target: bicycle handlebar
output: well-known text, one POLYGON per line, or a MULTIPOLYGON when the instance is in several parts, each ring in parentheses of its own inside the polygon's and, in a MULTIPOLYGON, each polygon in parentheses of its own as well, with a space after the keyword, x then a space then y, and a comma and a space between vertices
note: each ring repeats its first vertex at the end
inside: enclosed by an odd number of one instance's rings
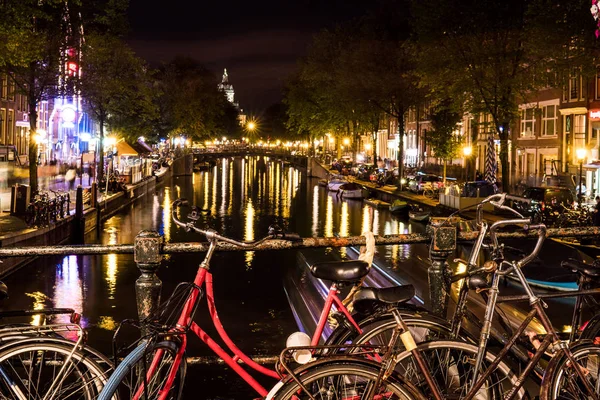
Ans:
POLYGON ((176 215, 176 210, 182 206, 188 206, 189 202, 185 199, 177 199, 172 204, 172 218, 175 223, 188 231, 193 230, 198 233, 203 234, 210 241, 222 241, 238 247, 251 249, 268 240, 278 239, 293 242, 302 241, 302 238, 298 234, 289 232, 284 232, 278 227, 274 226, 270 226, 268 235, 262 238, 252 242, 248 242, 240 241, 223 236, 219 234, 215 231, 210 229, 204 230, 196 227, 193 222, 184 222, 179 220, 176 215))

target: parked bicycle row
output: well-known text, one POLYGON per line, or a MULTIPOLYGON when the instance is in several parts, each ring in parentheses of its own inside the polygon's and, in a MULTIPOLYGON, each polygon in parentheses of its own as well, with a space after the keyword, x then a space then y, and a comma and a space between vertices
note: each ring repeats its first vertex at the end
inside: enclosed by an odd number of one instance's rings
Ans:
POLYGON ((33 198, 27 208, 25 216, 26 223, 30 226, 44 227, 59 220, 68 216, 69 215, 70 201, 70 196, 69 192, 49 190, 50 191, 39 191, 33 195, 33 198))
MULTIPOLYGON (((309 273, 329 284, 328 295, 313 336, 298 332, 291 335, 274 370, 254 362, 237 347, 220 322, 214 298, 212 268, 225 267, 211 262, 219 244, 251 250, 270 240, 299 241, 300 237, 273 226, 266 237, 251 243, 228 238, 200 225, 205 211, 192 206, 186 222, 179 219, 188 203, 179 199, 172 204, 172 219, 181 228, 204 235, 210 244, 193 282, 180 284, 166 302, 159 306, 157 313, 141 321, 123 322, 140 329, 141 339, 126 346, 116 346, 112 361, 85 344, 85 334, 78 324, 78 315, 73 314, 72 323, 37 327, 5 325, 0 331, 0 391, 6 398, 107 399, 139 398, 146 399, 180 399, 186 375, 186 351, 189 333, 193 333, 264 399, 488 399, 511 398, 576 399, 600 397, 600 347, 596 343, 600 337, 600 314, 586 321, 583 306, 589 302, 597 308, 594 296, 600 293, 600 263, 586 264, 576 260, 564 260, 563 267, 578 274, 580 289, 576 292, 541 295, 532 289, 521 270, 537 256, 545 240, 546 226, 519 214, 508 202, 530 205, 532 200, 496 193, 478 205, 476 223, 479 233, 467 260, 459 260, 464 269, 449 278, 458 286, 455 311, 446 319, 430 314, 425 308, 409 304, 415 289, 410 285, 386 288, 364 287, 361 282, 369 272, 375 249, 375 237, 365 233, 366 245, 357 261, 326 262, 312 265, 309 273), (577 296, 570 333, 557 332, 546 312, 544 297, 577 296), (515 257, 506 254, 497 234, 500 230, 516 228, 536 233, 536 243, 531 252, 515 257), (514 326, 497 304, 510 301, 526 301, 532 309, 520 326, 514 326), (203 322, 194 319, 195 311, 204 297, 215 329, 227 350, 209 336, 203 322), (483 205, 488 203, 516 217, 488 225, 482 218, 483 205), (508 278, 518 281, 523 289, 523 295, 501 296, 501 282, 508 278), (469 294, 481 298, 486 306, 483 319, 474 314, 469 305, 469 294), (270 391, 248 372, 248 368, 274 379, 270 391), (337 326, 325 341, 321 339, 325 326, 333 320, 337 326), (340 287, 352 287, 349 296, 340 299, 340 287), (537 334, 530 325, 535 319, 544 328, 537 334), (63 339, 64 332, 74 333, 75 342, 63 339)), ((33 310, 29 313, 53 313, 33 310)), ((4 311, 0 317, 11 316, 4 311)))

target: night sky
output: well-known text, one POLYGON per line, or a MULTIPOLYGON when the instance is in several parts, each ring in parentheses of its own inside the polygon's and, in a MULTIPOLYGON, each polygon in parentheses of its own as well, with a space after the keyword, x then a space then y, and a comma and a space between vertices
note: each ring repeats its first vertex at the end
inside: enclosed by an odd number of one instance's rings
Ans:
POLYGON ((280 100, 284 80, 295 68, 297 59, 304 55, 314 33, 362 14, 371 0, 304 0, 254 1, 226 0, 218 1, 160 0, 130 0, 130 22, 132 31, 128 42, 138 55, 154 66, 169 61, 176 55, 190 56, 203 64, 220 77, 224 67, 228 70, 230 81, 234 86, 236 99, 247 114, 258 115, 269 105, 280 100))

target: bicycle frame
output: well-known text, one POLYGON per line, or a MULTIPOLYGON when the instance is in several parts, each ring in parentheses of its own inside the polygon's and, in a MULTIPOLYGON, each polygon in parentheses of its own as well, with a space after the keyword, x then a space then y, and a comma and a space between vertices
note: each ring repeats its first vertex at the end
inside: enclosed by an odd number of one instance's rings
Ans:
MULTIPOLYGON (((217 245, 217 240, 210 240, 210 245, 206 255, 197 272, 194 282, 195 287, 185 303, 175 328, 170 333, 180 336, 182 340, 180 348, 175 358, 164 388, 160 392, 158 399, 165 399, 175 380, 178 369, 183 357, 187 343, 185 327, 189 326, 189 329, 261 396, 265 397, 269 392, 253 378, 238 362, 240 360, 259 373, 278 379, 280 375, 275 371, 264 367, 258 364, 240 350, 230 338, 226 332, 219 318, 216 308, 213 291, 213 278, 210 270, 210 261, 217 245), (216 342, 195 322, 191 320, 193 312, 199 300, 200 288, 205 286, 207 303, 212 322, 222 340, 234 355, 230 355, 216 342)), ((337 286, 332 283, 316 329, 311 340, 311 346, 316 346, 321 338, 328 316, 334 304, 360 333, 362 332, 357 323, 339 298, 337 286)), ((155 355, 146 374, 148 381, 155 371, 163 352, 159 350, 155 355)), ((133 399, 138 399, 143 392, 143 385, 133 399)))

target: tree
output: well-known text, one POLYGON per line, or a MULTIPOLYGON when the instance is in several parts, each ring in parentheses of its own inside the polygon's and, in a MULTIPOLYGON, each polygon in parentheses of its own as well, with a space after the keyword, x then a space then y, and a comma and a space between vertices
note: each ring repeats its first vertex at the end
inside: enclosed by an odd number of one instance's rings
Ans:
POLYGON ((117 37, 112 35, 91 34, 86 37, 81 64, 82 74, 79 85, 86 106, 98 122, 100 131, 99 138, 99 159, 98 180, 102 180, 104 173, 104 136, 106 127, 123 129, 123 136, 135 140, 152 119, 154 111, 150 95, 151 88, 146 77, 146 69, 142 61, 136 57, 132 50, 117 37))
POLYGON ((56 94, 63 51, 69 45, 68 41, 75 38, 66 36, 67 25, 74 22, 65 18, 67 5, 64 1, 56 0, 47 0, 43 2, 36 0, 5 0, 0 5, 0 72, 7 74, 15 84, 17 93, 27 96, 30 126, 28 152, 29 175, 32 194, 38 190, 37 167, 38 145, 36 141, 38 116, 37 107, 40 102, 48 99, 56 94))
POLYGON ((412 4, 414 28, 421 61, 419 65, 423 82, 444 97, 452 98, 457 104, 463 105, 473 114, 486 114, 491 116, 495 131, 501 142, 500 157, 502 172, 502 188, 509 188, 510 169, 508 155, 509 128, 518 116, 518 105, 523 102, 527 95, 556 81, 555 77, 566 77, 572 68, 584 65, 596 66, 591 60, 593 44, 589 44, 593 37, 593 23, 589 20, 589 28, 585 28, 584 8, 589 16, 589 3, 582 0, 552 3, 544 0, 534 0, 526 2, 519 0, 494 1, 490 0, 450 0, 442 3, 430 0, 414 0, 412 4))
POLYGON ((428 134, 428 142, 431 146, 436 157, 440 158, 444 161, 443 170, 443 180, 445 185, 446 179, 446 170, 447 162, 456 156, 461 145, 461 141, 456 137, 455 133, 462 116, 462 113, 453 110, 451 101, 442 101, 435 108, 431 116, 432 131, 428 134))
POLYGON ((169 63, 163 66, 157 76, 161 93, 160 99, 161 119, 160 125, 163 135, 184 135, 194 140, 203 140, 219 137, 231 133, 239 135, 236 123, 238 113, 228 101, 224 93, 220 92, 217 87, 217 80, 214 74, 196 61, 188 57, 177 57, 169 63))

